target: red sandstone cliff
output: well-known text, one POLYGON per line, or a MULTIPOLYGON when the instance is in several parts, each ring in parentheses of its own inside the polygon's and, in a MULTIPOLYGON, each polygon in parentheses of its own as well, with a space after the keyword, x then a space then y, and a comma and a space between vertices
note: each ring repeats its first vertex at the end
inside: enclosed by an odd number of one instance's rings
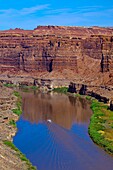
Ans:
POLYGON ((81 82, 84 78, 85 81, 95 81, 95 83, 101 82, 102 83, 107 83, 112 84, 113 68, 113 28, 106 28, 94 27, 90 28, 76 27, 70 27, 48 26, 40 26, 33 30, 23 30, 19 29, 3 31, 0 31, 0 71, 3 75, 4 73, 9 74, 19 74, 36 76, 49 77, 54 77, 59 78, 57 77, 73 78, 71 79, 78 78, 81 82))

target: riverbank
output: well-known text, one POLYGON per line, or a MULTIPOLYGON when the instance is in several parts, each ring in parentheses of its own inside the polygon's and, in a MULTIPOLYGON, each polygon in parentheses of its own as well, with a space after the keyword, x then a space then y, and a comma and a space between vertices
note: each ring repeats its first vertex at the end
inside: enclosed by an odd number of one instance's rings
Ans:
POLYGON ((14 95, 13 89, 11 89, 4 87, 1 83, 0 85, 0 164, 1 170, 10 170, 8 169, 15 170, 21 170, 35 169, 23 154, 14 146, 12 142, 12 138, 15 134, 17 130, 15 122, 18 120, 19 116, 19 115, 21 111, 19 111, 20 107, 20 105, 19 100, 17 103, 17 94, 14 95), (14 112, 19 113, 19 114, 15 114, 14 112))
MULTIPOLYGON (((15 97, 14 94, 13 89, 6 88, 1 85, 0 90, 0 95, 1 93, 0 100, 0 125, 1 123, 0 130, 0 158, 1 168, 7 170, 11 169, 13 170, 17 169, 18 170, 24 170, 31 169, 28 164, 26 164, 25 160, 28 161, 23 155, 20 151, 11 144, 12 138, 15 134, 17 130, 15 124, 15 123, 18 119, 21 111, 20 106, 21 103, 17 102, 18 93, 15 92, 15 97), (12 113, 15 112, 16 114, 12 113), (23 159, 24 161, 20 160, 23 159), (19 112, 17 111, 20 110, 19 112), (21 158, 19 157, 22 156, 21 158)), ((92 117, 91 116, 91 120, 89 128, 89 133, 93 141, 110 153, 112 153, 113 155, 113 113, 109 109, 108 111, 108 106, 91 99, 91 97, 90 96, 86 97, 84 96, 87 100, 91 100, 93 102, 92 103, 91 107, 94 113, 92 117)), ((67 93, 67 88, 60 88, 56 90, 54 88, 54 91, 62 93, 67 93)), ((71 94, 75 96, 81 96, 78 94, 71 94)))
POLYGON ((93 112, 93 114, 90 120, 89 130, 89 134, 92 139, 95 143, 103 148, 103 149, 111 154, 113 154, 113 112, 109 110, 108 106, 104 104, 99 102, 96 100, 92 100, 91 108, 93 112))
MULTIPOLYGON (((94 99, 93 100, 91 96, 89 96, 81 95, 86 98, 87 100, 91 101, 91 108, 93 112, 93 115, 91 117, 89 126, 88 131, 90 136, 94 143, 95 143, 100 146, 106 151, 111 154, 113 154, 113 111, 110 111, 108 105, 103 103, 104 102, 99 102, 98 100, 94 99)), ((68 92, 67 88, 63 87, 61 88, 55 88, 54 90, 55 92, 64 93, 66 94, 68 92)), ((73 93, 72 95, 75 96, 80 96, 78 97, 82 96, 78 94, 73 93)))

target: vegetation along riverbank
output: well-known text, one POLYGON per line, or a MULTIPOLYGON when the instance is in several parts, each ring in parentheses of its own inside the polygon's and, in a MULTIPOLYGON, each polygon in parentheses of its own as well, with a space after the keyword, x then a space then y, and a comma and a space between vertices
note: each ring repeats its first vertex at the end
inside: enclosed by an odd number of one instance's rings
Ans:
POLYGON ((104 104, 99 102, 96 100, 92 100, 91 109, 93 110, 93 114, 90 121, 89 130, 89 134, 93 141, 100 146, 104 148, 104 150, 105 150, 110 153, 113 154, 113 111, 110 111, 107 105, 104 104))
MULTIPOLYGON (((101 102, 97 102, 99 101, 95 99, 93 99, 89 96, 84 96, 87 100, 91 101, 91 108, 93 112, 93 114, 90 120, 90 124, 88 130, 90 136, 95 143, 102 147, 103 147, 104 150, 112 154, 113 154, 113 111, 110 111, 108 105, 101 102)), ((68 91, 69 90, 65 87, 60 87, 62 88, 56 88, 53 90, 54 92, 65 93, 65 95, 68 91)), ((74 92, 73 96, 80 96, 82 95, 76 94, 74 92)))
POLYGON ((14 145, 12 142, 12 138, 15 134, 17 130, 16 126, 16 122, 21 114, 22 113, 21 104, 21 98, 20 94, 12 89, 7 88, 0 84, 0 123, 0 165, 1 169, 10 170, 8 169, 15 170, 31 170, 36 169, 25 156, 25 155, 20 152, 14 145))

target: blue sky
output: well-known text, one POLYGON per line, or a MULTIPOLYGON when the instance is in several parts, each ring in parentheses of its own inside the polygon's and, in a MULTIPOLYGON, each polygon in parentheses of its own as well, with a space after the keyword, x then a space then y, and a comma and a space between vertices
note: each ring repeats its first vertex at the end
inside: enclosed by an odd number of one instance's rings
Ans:
POLYGON ((46 0, 0 0, 0 30, 8 29, 13 28, 34 29, 35 28, 39 25, 54 25, 73 26, 113 26, 113 0, 70 0, 63 0, 59 1, 51 0, 48 1, 46 0))

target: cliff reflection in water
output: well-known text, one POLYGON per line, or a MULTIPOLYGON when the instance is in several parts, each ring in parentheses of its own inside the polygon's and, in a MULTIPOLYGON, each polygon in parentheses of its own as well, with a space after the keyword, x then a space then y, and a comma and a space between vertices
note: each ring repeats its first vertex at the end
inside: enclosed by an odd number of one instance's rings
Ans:
POLYGON ((89 120, 91 115, 91 111, 88 102, 84 99, 79 98, 75 98, 71 96, 67 96, 63 94, 46 94, 38 93, 34 94, 30 93, 23 93, 23 113, 19 120, 18 119, 17 126, 18 130, 14 138, 13 137, 13 142, 18 149, 22 151, 32 163, 34 165, 40 170, 100 170, 112 170, 113 161, 111 157, 105 153, 92 142, 89 137, 87 132, 89 120), (49 119, 53 122, 45 121, 49 119))
POLYGON ((28 93, 24 93, 22 94, 23 98, 23 111, 22 118, 29 121, 33 123, 37 123, 41 121, 45 121, 50 120, 59 125, 65 128, 70 129, 74 123, 85 123, 85 124, 89 122, 89 118, 91 117, 91 111, 89 106, 86 100, 82 98, 76 97, 76 98, 72 96, 67 96, 63 94, 55 94, 54 95, 51 93, 45 94, 41 93, 37 93, 33 95, 33 93, 27 94, 28 93))

